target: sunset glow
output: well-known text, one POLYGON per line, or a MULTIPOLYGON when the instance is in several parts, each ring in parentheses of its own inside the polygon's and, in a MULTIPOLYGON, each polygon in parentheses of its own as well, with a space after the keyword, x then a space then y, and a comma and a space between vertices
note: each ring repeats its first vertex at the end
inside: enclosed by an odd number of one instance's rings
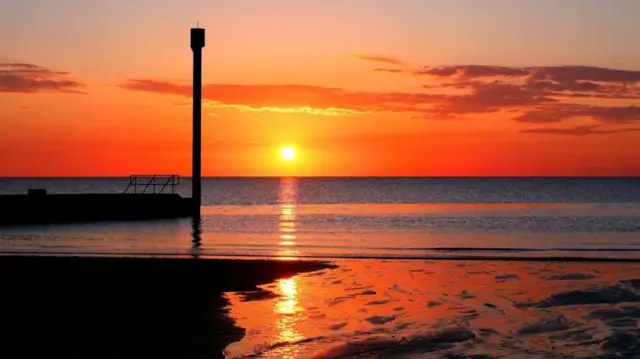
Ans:
POLYGON ((75 1, 51 8, 42 16, 42 2, 33 0, 16 2, 2 11, 0 41, 5 49, 0 58, 0 176, 126 176, 133 173, 191 173, 191 53, 188 35, 196 20, 211 34, 203 51, 203 176, 638 176, 640 147, 640 50, 634 37, 640 26, 631 14, 640 13, 640 2, 622 0, 614 7, 605 2, 570 0, 456 2, 404 0, 373 2, 363 0, 318 2, 237 0, 223 3, 199 0, 186 4, 169 2, 160 6, 146 0, 133 7, 121 0, 92 4, 75 1), (280 148, 287 140, 297 145, 295 149, 280 148))

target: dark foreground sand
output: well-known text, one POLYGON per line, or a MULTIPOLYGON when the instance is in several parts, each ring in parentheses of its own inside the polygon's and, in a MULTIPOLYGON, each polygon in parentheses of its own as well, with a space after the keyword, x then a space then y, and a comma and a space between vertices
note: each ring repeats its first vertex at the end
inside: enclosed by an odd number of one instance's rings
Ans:
POLYGON ((230 343, 241 339, 245 333, 227 317, 223 308, 228 302, 222 297, 223 292, 256 290, 256 286, 301 273, 332 267, 329 263, 304 261, 231 260, 132 258, 43 257, 0 256, 0 276, 2 283, 0 298, 0 322, 4 333, 0 339, 0 358, 221 358, 223 349, 230 343))

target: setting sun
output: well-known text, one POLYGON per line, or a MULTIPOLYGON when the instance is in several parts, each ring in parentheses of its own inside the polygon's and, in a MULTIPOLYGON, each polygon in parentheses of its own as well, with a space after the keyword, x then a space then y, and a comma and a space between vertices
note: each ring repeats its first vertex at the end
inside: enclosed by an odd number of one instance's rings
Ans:
POLYGON ((290 161, 294 159, 296 155, 295 149, 292 147, 288 146, 281 148, 280 154, 281 158, 286 161, 290 161))

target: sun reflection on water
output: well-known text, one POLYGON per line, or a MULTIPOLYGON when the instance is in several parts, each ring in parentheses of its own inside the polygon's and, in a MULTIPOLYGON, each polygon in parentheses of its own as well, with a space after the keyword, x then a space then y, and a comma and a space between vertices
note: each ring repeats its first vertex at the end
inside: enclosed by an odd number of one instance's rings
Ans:
POLYGON ((297 237, 296 234, 297 221, 296 208, 298 191, 296 178, 283 178, 280 183, 278 200, 280 212, 279 223, 279 248, 276 255, 281 259, 290 259, 297 256, 300 253, 295 249, 297 237))

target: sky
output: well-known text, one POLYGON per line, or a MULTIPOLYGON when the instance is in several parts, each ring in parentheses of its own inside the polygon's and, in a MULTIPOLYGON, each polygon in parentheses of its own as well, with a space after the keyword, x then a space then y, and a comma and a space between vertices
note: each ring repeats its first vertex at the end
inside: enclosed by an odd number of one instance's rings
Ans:
POLYGON ((554 0, 322 0, 136 0, 89 1, 85 0, 4 0, 0 18, 0 176, 123 176, 140 173, 179 174, 187 177, 191 172, 191 53, 188 30, 198 25, 207 31, 203 59, 203 175, 208 176, 640 176, 640 49, 638 45, 640 0, 554 0), (297 155, 289 162, 280 157, 281 148, 291 146, 297 155))

